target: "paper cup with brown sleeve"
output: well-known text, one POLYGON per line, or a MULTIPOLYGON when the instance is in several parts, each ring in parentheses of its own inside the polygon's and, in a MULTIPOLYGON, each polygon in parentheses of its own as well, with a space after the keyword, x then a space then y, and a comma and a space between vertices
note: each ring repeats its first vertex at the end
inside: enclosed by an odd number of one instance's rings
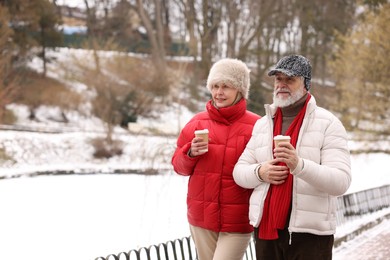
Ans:
MULTIPOLYGON (((196 137, 200 137, 204 140, 203 141, 208 143, 208 137, 209 133, 208 129, 204 129, 202 130, 197 130, 194 132, 196 137)), ((201 150, 198 152, 208 152, 208 147, 207 149, 201 150)))
POLYGON ((285 142, 290 142, 291 138, 290 136, 278 135, 274 137, 274 140, 275 148, 278 147, 280 143, 285 142))

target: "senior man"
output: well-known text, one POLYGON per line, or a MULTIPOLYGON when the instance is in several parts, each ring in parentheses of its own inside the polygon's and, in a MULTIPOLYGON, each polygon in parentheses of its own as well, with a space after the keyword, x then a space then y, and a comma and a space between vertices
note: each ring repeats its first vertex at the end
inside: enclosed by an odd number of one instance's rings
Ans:
POLYGON ((347 133, 340 120, 330 112, 316 105, 316 100, 309 92, 311 85, 311 66, 308 59, 300 55, 291 55, 282 58, 267 75, 274 76, 274 87, 273 104, 265 105, 266 115, 257 121, 253 130, 252 136, 246 148, 235 166, 233 174, 235 182, 240 186, 249 189, 254 189, 250 199, 250 209, 249 213, 250 223, 255 227, 256 259, 289 259, 312 260, 332 259, 332 251, 336 226, 336 208, 337 196, 344 195, 351 183, 350 153, 347 144, 347 133), (279 135, 289 135, 292 141, 281 143, 278 147, 274 146, 273 137, 279 135))

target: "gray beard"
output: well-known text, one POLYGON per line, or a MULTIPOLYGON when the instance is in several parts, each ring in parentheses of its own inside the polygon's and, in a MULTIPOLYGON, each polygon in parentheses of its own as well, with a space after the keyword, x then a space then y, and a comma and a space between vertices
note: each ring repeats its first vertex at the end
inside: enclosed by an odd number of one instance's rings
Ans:
POLYGON ((281 108, 290 106, 291 105, 295 103, 305 95, 304 89, 302 88, 300 88, 300 89, 293 93, 287 99, 283 99, 276 96, 276 91, 274 91, 273 96, 273 104, 277 107, 281 107, 281 108))

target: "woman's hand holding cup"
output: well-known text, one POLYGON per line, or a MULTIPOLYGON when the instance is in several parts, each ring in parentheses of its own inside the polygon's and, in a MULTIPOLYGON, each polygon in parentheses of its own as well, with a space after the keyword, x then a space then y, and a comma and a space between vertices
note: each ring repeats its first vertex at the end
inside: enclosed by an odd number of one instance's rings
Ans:
POLYGON ((208 152, 208 133, 209 133, 208 129, 204 129, 202 130, 196 130, 195 132, 195 136, 192 141, 190 150, 189 155, 192 157, 198 156, 208 152))

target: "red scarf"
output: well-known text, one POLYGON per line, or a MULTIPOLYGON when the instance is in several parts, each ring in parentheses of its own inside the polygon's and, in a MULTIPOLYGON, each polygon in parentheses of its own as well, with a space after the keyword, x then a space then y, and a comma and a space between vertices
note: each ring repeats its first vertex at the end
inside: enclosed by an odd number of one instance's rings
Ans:
MULTIPOLYGON (((279 185, 270 185, 267 196, 264 203, 264 207, 262 217, 259 228, 259 239, 273 240, 278 238, 278 229, 283 229, 285 226, 287 221, 292 198, 293 175, 289 173, 288 177, 284 183, 279 185)), ((285 134, 291 136, 291 143, 295 148, 299 133, 305 114, 308 102, 311 96, 308 92, 307 98, 303 107, 294 119, 285 134)), ((274 120, 274 130, 273 135, 276 136, 281 134, 283 117, 281 109, 277 108, 274 120)), ((279 165, 286 165, 283 163, 279 163, 279 165)))

